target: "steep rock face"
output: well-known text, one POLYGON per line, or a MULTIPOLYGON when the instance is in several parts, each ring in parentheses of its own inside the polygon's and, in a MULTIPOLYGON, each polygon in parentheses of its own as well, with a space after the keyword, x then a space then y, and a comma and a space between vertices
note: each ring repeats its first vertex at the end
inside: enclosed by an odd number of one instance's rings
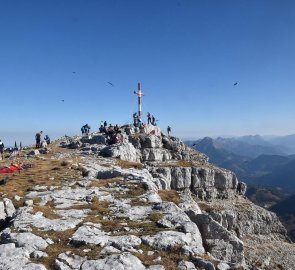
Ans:
POLYGON ((210 217, 221 225, 228 230, 236 234, 241 239, 253 234, 260 235, 281 235, 281 238, 285 238, 286 231, 276 215, 272 212, 268 211, 261 207, 255 205, 249 201, 241 197, 237 197, 236 199, 232 200, 218 200, 214 202, 210 203, 206 203, 207 212, 210 217))
POLYGON ((209 215, 203 214, 195 215, 189 211, 190 218, 197 224, 200 229, 204 242, 206 250, 210 252, 215 258, 226 261, 232 263, 244 263, 244 249, 243 242, 238 238, 227 230, 217 222, 212 219, 209 215))
POLYGON ((150 170, 153 176, 160 179, 163 184, 162 189, 169 188, 180 190, 188 188, 199 198, 203 199, 228 198, 235 197, 238 193, 238 181, 234 173, 224 170, 217 168, 207 167, 151 167, 150 170))

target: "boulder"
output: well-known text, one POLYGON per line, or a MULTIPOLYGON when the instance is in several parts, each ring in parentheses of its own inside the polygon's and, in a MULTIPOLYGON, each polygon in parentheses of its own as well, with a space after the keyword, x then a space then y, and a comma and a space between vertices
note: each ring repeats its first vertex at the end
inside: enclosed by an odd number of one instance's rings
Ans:
POLYGON ((108 256, 103 259, 95 260, 89 260, 83 263, 80 269, 83 270, 100 270, 113 269, 122 270, 126 269, 131 270, 145 270, 146 268, 138 258, 133 255, 129 253, 123 253, 121 254, 115 254, 108 256))
POLYGON ((2 202, 1 200, 0 203, 0 226, 1 226, 5 223, 12 219, 14 216, 16 211, 13 204, 11 200, 7 198, 3 198, 2 202))
POLYGON ((24 248, 29 254, 36 250, 40 251, 44 251, 47 248, 48 244, 44 239, 31 233, 11 233, 9 229, 6 229, 6 230, 2 232, 0 240, 1 244, 4 244, 13 243, 18 247, 24 247, 24 248))
POLYGON ((100 154, 105 157, 112 157, 119 158, 123 160, 134 162, 138 162, 139 161, 139 157, 137 152, 133 145, 129 143, 123 142, 125 143, 111 145, 104 148, 100 151, 100 154))
POLYGON ((107 140, 105 135, 101 134, 94 134, 91 136, 85 136, 81 138, 81 142, 83 143, 96 144, 105 144, 105 145, 107 144, 107 140))
POLYGON ((140 135, 140 142, 141 148, 162 148, 162 141, 161 136, 152 135, 148 134, 143 134, 145 135, 140 135))
POLYGON ((239 239, 232 233, 227 230, 221 225, 206 214, 197 214, 193 212, 188 211, 188 215, 189 215, 192 221, 196 223, 201 233, 206 251, 210 252, 217 259, 233 263, 244 263, 244 247, 243 242, 239 239))
POLYGON ((82 263, 86 261, 86 257, 82 257, 71 253, 72 252, 65 252, 67 253, 62 253, 58 255, 58 257, 55 262, 54 267, 54 269, 59 270, 69 270, 71 269, 75 270, 79 270, 82 263))

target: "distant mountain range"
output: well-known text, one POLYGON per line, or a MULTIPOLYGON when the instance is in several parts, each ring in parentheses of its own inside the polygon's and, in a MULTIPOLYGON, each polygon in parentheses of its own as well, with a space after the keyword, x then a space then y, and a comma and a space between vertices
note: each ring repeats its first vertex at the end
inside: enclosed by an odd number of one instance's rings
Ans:
MULTIPOLYGON (((211 162, 233 171, 242 179, 249 183, 257 185, 263 185, 275 187, 281 187, 288 191, 295 192, 295 155, 286 155, 287 141, 291 143, 293 139, 295 144, 295 135, 293 135, 277 138, 268 138, 268 141, 259 135, 254 136, 248 136, 233 138, 220 138, 214 139, 207 137, 199 140, 186 142, 188 145, 206 154, 211 162), (276 145, 269 141, 276 141, 276 145)), ((294 145, 288 145, 288 153, 295 153, 290 150, 294 145)))
POLYGON ((208 137, 198 140, 185 142, 190 146, 206 154, 211 162, 235 172, 239 178, 247 182, 248 186, 246 195, 250 200, 259 205, 277 213, 287 229, 289 235, 294 242, 295 240, 295 146, 295 135, 280 137, 264 137, 257 135, 253 136, 247 136, 232 138, 223 138, 219 137, 214 139, 208 137))

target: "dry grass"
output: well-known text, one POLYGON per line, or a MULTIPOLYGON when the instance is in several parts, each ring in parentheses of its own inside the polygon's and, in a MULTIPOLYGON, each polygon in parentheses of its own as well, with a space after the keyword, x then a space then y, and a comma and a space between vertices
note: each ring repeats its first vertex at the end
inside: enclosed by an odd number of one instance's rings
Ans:
MULTIPOLYGON (((25 170, 18 171, 12 174, 6 174, 10 179, 6 185, 0 186, 0 191, 8 195, 8 198, 12 199, 15 204, 18 205, 20 204, 14 200, 14 196, 17 195, 21 197, 25 196, 27 191, 32 190, 34 186, 38 185, 53 186, 61 186, 65 180, 77 179, 81 178, 81 174, 76 170, 70 169, 65 166, 61 166, 61 161, 48 159, 43 160, 41 159, 33 158, 25 162, 33 165, 33 167, 25 170), (54 180, 49 180, 50 178, 54 178, 54 180)), ((1 164, 8 166, 9 164, 8 162, 4 163, 1 164)))
POLYGON ((75 247, 69 244, 69 240, 76 230, 77 229, 71 229, 63 231, 58 232, 50 230, 51 231, 42 231, 34 227, 32 229, 33 233, 45 239, 49 238, 54 241, 54 244, 48 246, 46 251, 49 256, 45 258, 32 260, 35 262, 44 264, 47 269, 54 269, 54 264, 59 254, 69 251, 77 255, 86 256, 90 259, 97 259, 102 248, 100 246, 84 245, 79 247, 75 247), (90 252, 84 252, 83 249, 90 249, 90 252))
POLYGON ((118 159, 117 160, 118 167, 119 165, 120 167, 125 169, 132 168, 141 169, 143 168, 143 164, 142 163, 134 162, 118 159))
POLYGON ((96 197, 94 197, 91 202, 91 203, 79 205, 73 205, 69 207, 65 208, 58 208, 61 210, 77 209, 80 210, 84 209, 88 209, 92 210, 90 214, 90 215, 105 214, 109 212, 110 211, 109 206, 109 202, 105 201, 101 201, 96 197))
POLYGON ((99 179, 101 180, 96 179, 92 181, 88 187, 88 188, 95 187, 107 187, 111 184, 118 183, 122 181, 123 181, 122 177, 114 177, 116 178, 104 179, 99 179))
POLYGON ((202 211, 209 212, 211 212, 222 211, 226 209, 221 205, 214 204, 214 205, 204 201, 197 201, 198 205, 202 211))
POLYGON ((38 206, 34 205, 33 208, 33 213, 40 212, 42 212, 44 217, 48 218, 49 219, 57 219, 62 218, 62 217, 54 212, 52 207, 49 205, 42 206, 38 206))
POLYGON ((156 222, 163 218, 163 213, 159 212, 152 212, 151 214, 150 212, 149 219, 152 220, 154 222, 156 222))
POLYGON ((135 184, 129 183, 127 181, 126 186, 128 189, 129 190, 125 193, 121 194, 118 193, 113 196, 117 199, 124 198, 134 198, 142 195, 146 193, 146 188, 144 183, 135 184))
POLYGON ((158 193, 162 200, 165 201, 169 201, 173 202, 178 205, 181 202, 180 197, 177 191, 175 190, 160 190, 158 193))
POLYGON ((164 266, 166 270, 178 270, 177 265, 180 260, 190 260, 189 257, 182 254, 182 249, 179 245, 179 247, 174 247, 170 249, 167 251, 156 251, 153 255, 147 256, 147 252, 151 250, 150 247, 147 246, 143 244, 139 248, 143 250, 143 254, 137 253, 132 254, 134 255, 140 259, 146 267, 147 266, 154 265, 155 263, 155 259, 160 256, 161 260, 160 264, 164 266))
POLYGON ((190 161, 182 160, 176 160, 178 161, 173 162, 175 161, 171 162, 165 162, 161 164, 164 167, 193 167, 194 165, 194 163, 190 161))

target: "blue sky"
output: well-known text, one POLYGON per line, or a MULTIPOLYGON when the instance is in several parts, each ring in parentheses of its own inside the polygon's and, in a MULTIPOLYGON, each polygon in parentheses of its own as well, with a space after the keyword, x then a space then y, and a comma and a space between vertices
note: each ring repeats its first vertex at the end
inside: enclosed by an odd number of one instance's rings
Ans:
POLYGON ((143 108, 145 115, 148 110, 155 115, 164 131, 169 124, 174 134, 184 138, 225 135, 268 134, 295 134, 294 107, 295 35, 295 2, 286 0, 225 1, 171 0, 46 0, 4 1, 0 2, 0 67, 1 119, 0 138, 10 144, 16 140, 28 143, 33 142, 35 133, 40 130, 54 137, 64 134, 78 134, 82 125, 88 122, 94 131, 102 120, 122 124, 131 121, 132 115, 137 109, 136 96, 132 94, 140 81, 144 92, 143 108), (113 83, 115 87, 109 86, 108 81, 113 83), (239 85, 232 86, 237 80, 239 85))

